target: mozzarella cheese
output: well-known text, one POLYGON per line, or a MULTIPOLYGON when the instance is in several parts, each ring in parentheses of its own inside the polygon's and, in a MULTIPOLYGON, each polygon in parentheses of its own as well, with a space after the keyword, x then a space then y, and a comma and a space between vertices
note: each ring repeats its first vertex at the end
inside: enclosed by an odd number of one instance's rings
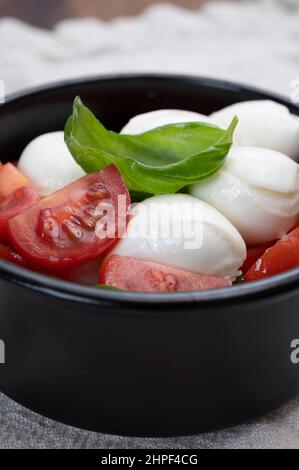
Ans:
POLYGON ((165 125, 182 123, 191 122, 210 122, 210 120, 207 116, 195 112, 179 110, 159 110, 155 111, 142 114, 138 115, 132 118, 127 125, 120 131, 124 134, 133 135, 140 134, 151 130, 155 128, 165 126, 165 125))
POLYGON ((23 152, 19 161, 18 166, 19 170, 23 173, 35 188, 41 197, 45 197, 69 184, 85 175, 85 173, 75 161, 69 151, 64 141, 64 132, 54 132, 39 136, 30 143, 28 145, 23 152))
POLYGON ((239 269, 246 257, 246 246, 241 236, 231 223, 221 214, 204 202, 185 194, 155 196, 133 207, 134 213, 128 225, 126 237, 119 241, 114 250, 116 254, 159 263, 186 270, 192 272, 235 279, 239 269))
POLYGON ((299 159, 299 117, 290 113, 287 107, 270 100, 242 102, 227 107, 210 115, 210 119, 214 124, 224 128, 228 127, 234 116, 238 116, 239 122, 234 134, 234 144, 238 146, 252 146, 266 148, 278 151, 298 161, 299 159))
POLYGON ((282 237, 294 226, 298 219, 299 205, 299 165, 287 156, 272 150, 252 147, 233 147, 230 152, 222 169, 213 176, 194 185, 189 189, 192 195, 205 201, 221 212, 238 230, 248 245, 254 245, 274 240, 282 237))

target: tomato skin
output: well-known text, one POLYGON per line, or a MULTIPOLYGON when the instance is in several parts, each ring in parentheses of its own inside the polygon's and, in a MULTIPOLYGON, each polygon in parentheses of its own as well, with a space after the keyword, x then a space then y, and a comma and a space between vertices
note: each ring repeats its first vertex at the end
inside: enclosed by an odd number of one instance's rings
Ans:
POLYGON ((8 224, 9 220, 33 205, 40 198, 29 182, 19 171, 15 166, 10 163, 4 165, 0 164, 0 240, 5 242, 9 240, 8 224))
POLYGON ((264 254, 262 255, 245 275, 245 281, 248 282, 254 281, 278 274, 294 268, 299 267, 299 227, 275 243, 272 247, 268 248, 264 254))
POLYGON ((121 232, 126 229, 128 208, 130 204, 130 198, 129 193, 120 173, 113 164, 98 173, 90 174, 58 191, 50 196, 40 201, 33 207, 9 221, 10 240, 17 252, 38 266, 51 271, 58 271, 65 270, 78 266, 95 258, 105 252, 115 244, 121 232), (101 216, 97 216, 97 211, 99 206, 107 208, 107 204, 114 210, 113 215, 116 231, 110 236, 101 238, 96 235, 97 222, 101 216), (119 214, 118 207, 118 196, 122 196, 124 203, 124 214, 119 214))
POLYGON ((247 249, 247 257, 242 267, 241 268, 242 273, 247 273, 250 269, 265 252, 265 251, 273 245, 273 243, 256 247, 250 248, 247 249))
POLYGON ((224 287, 228 287, 232 285, 231 280, 188 272, 183 270, 159 264, 118 255, 112 254, 107 257, 100 270, 99 277, 99 285, 107 285, 124 290, 139 292, 173 292, 194 291, 224 287))
POLYGON ((89 286, 97 286, 99 268, 104 258, 99 257, 80 266, 75 267, 65 271, 60 271, 56 273, 49 273, 39 268, 28 261, 20 255, 12 248, 6 245, 0 244, 0 259, 4 260, 26 269, 46 275, 54 276, 66 281, 89 286))
POLYGON ((20 255, 10 247, 5 245, 0 244, 0 259, 11 262, 12 263, 27 269, 31 269, 30 263, 29 263, 20 255))

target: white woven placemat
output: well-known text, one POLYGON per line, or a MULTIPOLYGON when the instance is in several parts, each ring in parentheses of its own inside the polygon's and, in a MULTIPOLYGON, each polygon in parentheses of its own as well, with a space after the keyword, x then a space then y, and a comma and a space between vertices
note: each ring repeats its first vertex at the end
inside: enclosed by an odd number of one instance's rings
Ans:
MULTIPOLYGON (((8 93, 34 86, 68 78, 117 72, 158 72, 194 74, 227 79, 251 84, 290 96, 299 77, 299 0, 251 0, 235 2, 231 1, 208 4, 197 12, 186 11, 166 4, 152 7, 138 17, 117 19, 108 24, 94 19, 70 20, 58 24, 54 30, 49 32, 31 27, 13 19, 3 18, 0 22, 0 80, 4 81, 8 93)), ((55 423, 31 413, 0 394, 0 448, 158 448, 299 448, 299 398, 285 408, 253 424, 242 426, 234 429, 202 436, 171 439, 138 439, 114 437, 81 431, 55 423)))

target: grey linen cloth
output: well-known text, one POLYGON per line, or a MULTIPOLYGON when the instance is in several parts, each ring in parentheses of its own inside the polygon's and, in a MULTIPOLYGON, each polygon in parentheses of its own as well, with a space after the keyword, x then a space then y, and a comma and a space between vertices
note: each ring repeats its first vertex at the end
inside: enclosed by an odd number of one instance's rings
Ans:
MULTIPOLYGON (((158 72, 195 74, 248 83, 289 96, 294 96, 294 87, 299 87, 299 0, 252 0, 236 2, 232 1, 212 2, 195 13, 165 4, 150 8, 138 17, 117 19, 107 24, 95 19, 68 20, 59 24, 51 31, 37 29, 11 18, 0 19, 0 80, 4 81, 7 93, 14 92, 58 80, 89 75, 123 72, 158 72)), ((0 448, 99 448, 103 449, 130 448, 156 449, 265 448, 299 448, 299 398, 275 413, 253 423, 220 432, 198 436, 169 439, 141 439, 116 437, 87 432, 62 425, 32 413, 0 394, 0 448)))
POLYGON ((299 398, 276 412, 253 423, 218 432, 195 436, 163 439, 119 437, 88 432, 63 425, 37 415, 16 404, 0 394, 0 448, 43 449, 155 449, 217 449, 221 448, 232 449, 268 449, 272 448, 279 449, 299 449, 299 398))

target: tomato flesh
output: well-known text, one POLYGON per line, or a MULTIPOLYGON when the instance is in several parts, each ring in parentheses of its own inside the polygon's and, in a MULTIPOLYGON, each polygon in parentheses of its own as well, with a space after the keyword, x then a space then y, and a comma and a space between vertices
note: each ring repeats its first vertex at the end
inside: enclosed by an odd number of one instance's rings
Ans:
POLYGON ((106 258, 100 270, 99 279, 99 284, 104 284, 120 289, 138 292, 173 292, 194 291, 224 287, 228 287, 232 285, 232 281, 207 275, 198 274, 167 266, 155 263, 113 254, 106 258))
POLYGON ((29 263, 20 255, 10 247, 5 245, 0 244, 0 259, 11 262, 11 263, 15 264, 24 268, 30 269, 31 267, 29 263))
POLYGON ((22 175, 14 165, 8 163, 4 165, 0 165, 0 240, 4 241, 8 241, 9 237, 8 230, 8 224, 9 220, 33 205, 38 199, 38 195, 26 178, 22 175))
POLYGON ((9 246, 0 244, 0 259, 4 260, 26 269, 43 274, 50 274, 55 277, 59 278, 66 281, 89 286, 96 286, 98 281, 98 276, 99 268, 104 258, 99 257, 84 264, 70 269, 69 270, 47 273, 47 271, 40 269, 25 259, 9 246))
POLYGON ((95 258, 113 246, 119 235, 126 228, 128 207, 130 203, 130 197, 126 186, 119 172, 114 165, 110 166, 98 173, 88 175, 40 201, 27 211, 10 220, 9 227, 11 243, 19 253, 27 259, 44 268, 56 271, 72 268, 95 258), (109 227, 112 223, 114 227, 114 232, 105 231, 105 226, 109 227), (121 196, 122 210, 118 209, 121 196), (100 237, 97 231, 102 225, 100 237))
POLYGON ((268 245, 264 245, 247 249, 247 257, 242 267, 241 268, 242 273, 247 273, 249 270, 265 252, 269 247, 273 245, 274 244, 266 244, 268 245))
POLYGON ((245 281, 249 282, 261 279, 281 273, 294 268, 299 267, 299 227, 278 241, 263 254, 248 271, 245 276, 245 281))

